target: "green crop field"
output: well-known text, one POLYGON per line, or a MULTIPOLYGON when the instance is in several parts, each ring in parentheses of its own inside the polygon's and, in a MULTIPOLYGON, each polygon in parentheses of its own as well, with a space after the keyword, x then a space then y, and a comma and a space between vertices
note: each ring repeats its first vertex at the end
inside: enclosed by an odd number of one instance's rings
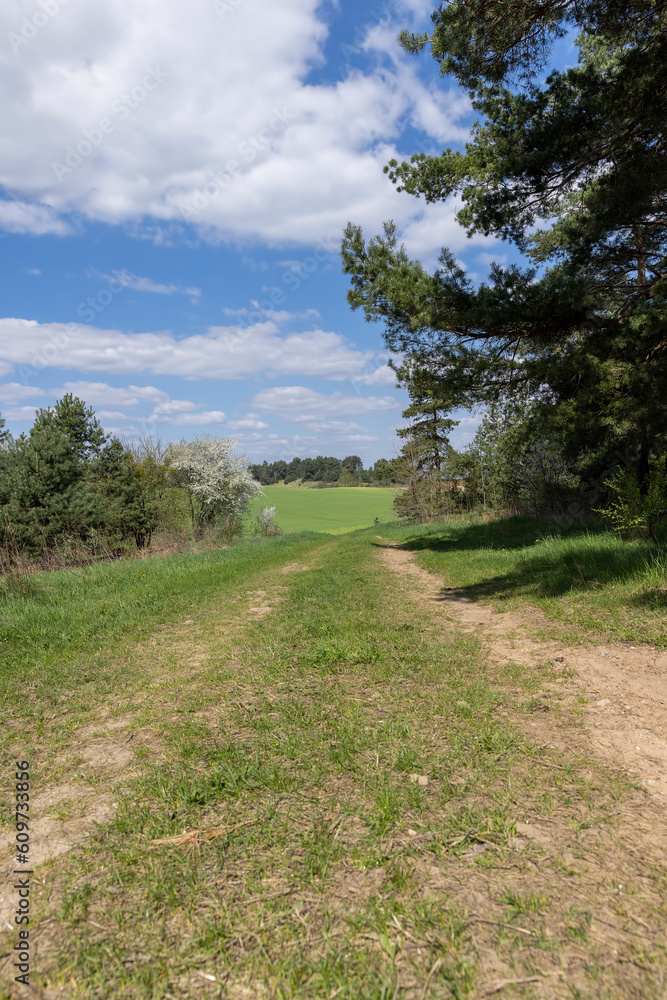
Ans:
POLYGON ((340 534, 350 531, 371 526, 377 517, 380 523, 396 520, 393 504, 395 490, 369 487, 332 488, 328 489, 292 488, 281 486, 264 486, 263 491, 266 496, 257 498, 252 507, 253 518, 263 507, 276 506, 276 522, 285 532, 312 531, 340 534))

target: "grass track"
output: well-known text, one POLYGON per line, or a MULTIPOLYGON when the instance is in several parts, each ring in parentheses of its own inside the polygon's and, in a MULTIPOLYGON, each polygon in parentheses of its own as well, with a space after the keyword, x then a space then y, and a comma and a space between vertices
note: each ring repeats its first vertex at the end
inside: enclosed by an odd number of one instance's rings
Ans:
MULTIPOLYGON (((40 710, 72 692, 85 678, 97 683, 99 670, 91 664, 91 656, 111 660, 118 649, 151 634, 161 623, 190 615, 192 610, 213 599, 224 604, 238 595, 240 588, 296 556, 307 556, 312 548, 323 544, 317 536, 305 534, 242 542, 229 549, 203 553, 101 563, 79 569, 35 574, 27 579, 27 593, 15 593, 0 599, 0 706, 16 702, 17 686, 29 678, 31 697, 25 706, 27 711, 40 710)), ((115 673, 109 683, 119 682, 115 673)))
MULTIPOLYGON (((661 872, 638 893, 643 865, 619 831, 618 808, 635 794, 621 778, 572 757, 564 757, 527 739, 526 691, 537 696, 551 672, 513 669, 515 692, 505 676, 488 673, 478 640, 466 632, 434 630, 432 615, 411 602, 378 562, 375 531, 342 538, 283 537, 183 561, 155 560, 148 587, 141 575, 150 565, 96 566, 74 593, 61 578, 33 599, 40 623, 34 665, 50 686, 35 692, 47 718, 32 720, 24 698, 7 707, 12 723, 21 723, 21 747, 43 766, 34 769, 37 783, 59 776, 51 761, 57 747, 63 780, 98 794, 119 779, 109 772, 67 767, 67 735, 74 736, 100 701, 136 735, 153 734, 137 751, 137 766, 116 783, 117 816, 71 853, 42 869, 34 903, 49 922, 35 928, 37 982, 69 998, 297 998, 301 1000, 444 1000, 488 996, 482 955, 494 955, 505 997, 658 998, 667 963, 664 950, 647 948, 642 924, 659 934, 667 916, 661 872), (128 618, 110 616, 91 637, 84 624, 127 568, 124 592, 128 618), (254 824, 190 849, 151 846, 152 839, 249 822, 254 824), (512 839, 519 821, 547 822, 556 837, 550 849, 521 850, 512 839), (56 648, 48 645, 49 623, 62 621, 58 587, 78 628, 56 648), (617 846, 600 848, 584 834, 591 828, 616 831, 617 846), (636 924, 629 922, 619 900, 616 872, 621 869, 636 924), (597 914, 618 924, 609 943, 594 933, 597 914), (497 714, 501 705, 517 714, 517 724, 497 714), (533 978, 544 973, 548 995, 533 978)), ((395 536, 415 538, 415 529, 399 529, 395 536)), ((6 751, 19 750, 14 734, 6 751)))
POLYGON ((346 487, 325 489, 307 488, 292 488, 280 486, 267 486, 262 488, 266 497, 257 499, 253 506, 253 515, 263 507, 272 506, 277 508, 276 521, 285 532, 312 531, 338 534, 368 527, 373 524, 376 517, 381 523, 394 519, 393 501, 396 491, 372 487, 346 487))

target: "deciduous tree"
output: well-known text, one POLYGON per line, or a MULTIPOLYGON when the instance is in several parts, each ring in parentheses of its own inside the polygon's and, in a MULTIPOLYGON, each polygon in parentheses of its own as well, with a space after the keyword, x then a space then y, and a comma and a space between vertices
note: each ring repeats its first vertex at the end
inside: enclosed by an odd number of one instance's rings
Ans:
POLYGON ((263 495, 260 484, 253 479, 247 459, 236 451, 237 442, 231 438, 223 439, 203 435, 190 442, 183 440, 169 449, 168 458, 177 483, 187 491, 191 500, 193 528, 196 534, 201 534, 206 527, 222 526, 231 531, 240 521, 254 496, 263 495))

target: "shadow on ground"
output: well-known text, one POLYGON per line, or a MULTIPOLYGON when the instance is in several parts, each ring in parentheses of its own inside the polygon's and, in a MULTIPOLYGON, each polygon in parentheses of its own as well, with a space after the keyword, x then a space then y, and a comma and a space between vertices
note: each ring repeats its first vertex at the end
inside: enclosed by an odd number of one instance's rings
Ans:
MULTIPOLYGON (((620 584, 646 576, 664 556, 660 545, 651 543, 609 544, 609 535, 601 535, 597 545, 593 534, 602 530, 598 521, 547 521, 521 517, 511 517, 487 523, 439 526, 408 538, 402 547, 416 552, 457 553, 485 550, 488 555, 486 566, 480 557, 478 567, 480 576, 489 575, 473 585, 449 588, 445 592, 471 598, 486 596, 505 598, 520 596, 560 597, 568 593, 594 591, 611 584, 620 584), (507 570, 508 558, 514 562, 513 568, 507 570), (555 544, 552 550, 547 543, 551 538, 555 544)), ((667 592, 658 587, 645 589, 629 598, 634 606, 667 607, 667 592)))

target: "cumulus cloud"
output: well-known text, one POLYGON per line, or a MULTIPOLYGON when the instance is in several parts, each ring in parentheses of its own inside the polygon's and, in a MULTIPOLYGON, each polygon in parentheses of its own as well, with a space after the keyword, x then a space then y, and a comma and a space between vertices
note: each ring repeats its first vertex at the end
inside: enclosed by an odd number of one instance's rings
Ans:
POLYGON ((120 411, 113 411, 101 410, 96 413, 96 417, 105 425, 110 421, 115 421, 119 420, 123 421, 131 419, 128 415, 120 411))
POLYGON ((28 422, 33 423, 38 408, 35 406, 23 405, 25 406, 17 406, 9 407, 3 411, 3 417, 10 421, 23 423, 28 422))
POLYGON ((221 411, 202 411, 200 412, 190 412, 186 413, 180 412, 163 415, 152 414, 148 421, 163 422, 179 426, 193 428, 226 423, 226 415, 221 411))
POLYGON ((69 234, 73 231, 72 225, 49 206, 21 201, 0 200, 0 229, 12 233, 29 233, 35 235, 53 234, 62 236, 69 234))
POLYGON ((371 369, 352 379, 353 383, 359 385, 374 385, 389 388, 389 387, 396 388, 396 373, 386 364, 381 364, 376 367, 371 369))
MULTIPOLYGON (((0 203, 0 225, 18 232, 65 233, 73 227, 68 217, 141 225, 157 239, 192 223, 206 238, 233 240, 256 238, 278 245, 294 242, 314 243, 328 233, 337 235, 349 218, 375 230, 383 219, 392 215, 399 225, 433 214, 431 208, 406 196, 398 198, 382 170, 407 124, 443 143, 464 139, 469 103, 465 95, 420 79, 419 62, 399 51, 393 38, 405 11, 396 9, 395 23, 370 33, 366 49, 390 52, 390 60, 379 57, 365 69, 350 69, 338 82, 309 83, 309 70, 321 62, 328 29, 320 0, 261 0, 239 4, 220 17, 212 0, 195 0, 186 6, 179 0, 117 0, 112 4, 66 4, 31 38, 22 37, 26 14, 23 0, 6 0, 0 11, 0 36, 11 41, 0 50, 0 84, 5 95, 0 140, 0 182, 15 200, 0 203)), ((443 232, 439 216, 438 244, 456 239, 455 229, 443 232)), ((410 2, 406 12, 423 15, 422 4, 410 2)))
MULTIPOLYGON (((209 425, 227 423, 226 415, 221 410, 206 410, 203 403, 173 398, 166 392, 151 385, 141 386, 115 387, 103 382, 90 382, 80 380, 65 382, 62 386, 50 389, 48 395, 54 399, 62 398, 66 393, 72 394, 97 410, 96 414, 108 431, 110 422, 134 422, 130 428, 123 428, 121 433, 150 433, 151 429, 159 424, 187 427, 201 427, 209 425), (135 411, 143 405, 150 408, 142 417, 135 411), (114 406, 120 409, 107 409, 114 406)), ((16 383, 7 383, 0 387, 0 401, 4 398, 3 393, 13 401, 37 395, 46 396, 44 390, 24 387, 16 383)), ((15 419, 24 419, 35 411, 31 408, 23 406, 20 416, 18 410, 10 411, 15 419)), ((256 420, 232 422, 239 426, 268 426, 256 420)))
POLYGON ((332 421, 316 421, 309 425, 309 429, 318 434, 341 436, 348 440, 363 440, 370 441, 377 440, 377 437, 367 434, 366 429, 354 422, 349 422, 330 420, 332 421))
POLYGON ((66 382, 60 387, 51 389, 49 393, 58 399, 69 393, 83 400, 90 406, 113 406, 134 407, 138 406, 140 402, 161 403, 170 399, 169 394, 153 386, 142 386, 114 387, 102 382, 91 382, 79 380, 66 382))
POLYGON ((295 422, 314 423, 330 418, 337 419, 345 415, 378 413, 398 408, 399 404, 393 397, 364 397, 356 395, 348 395, 338 392, 326 395, 302 386, 268 388, 262 390, 254 397, 253 404, 257 409, 278 414, 283 420, 295 422))
POLYGON ((241 379, 262 374, 268 376, 299 375, 338 380, 348 379, 361 372, 372 353, 360 351, 339 334, 318 329, 300 333, 282 333, 274 321, 261 322, 251 326, 210 327, 206 333, 177 338, 169 331, 149 333, 128 333, 75 324, 41 323, 32 320, 0 318, 0 376, 22 366, 28 373, 50 368, 122 374, 144 373, 181 376, 187 379, 241 379))
POLYGON ((0 384, 0 402, 10 404, 18 402, 25 399, 30 399, 42 397, 46 395, 43 389, 14 382, 0 384))
POLYGON ((248 416, 248 417, 236 420, 232 420, 228 421, 229 428, 234 431, 267 429, 270 425, 258 419, 248 416))

